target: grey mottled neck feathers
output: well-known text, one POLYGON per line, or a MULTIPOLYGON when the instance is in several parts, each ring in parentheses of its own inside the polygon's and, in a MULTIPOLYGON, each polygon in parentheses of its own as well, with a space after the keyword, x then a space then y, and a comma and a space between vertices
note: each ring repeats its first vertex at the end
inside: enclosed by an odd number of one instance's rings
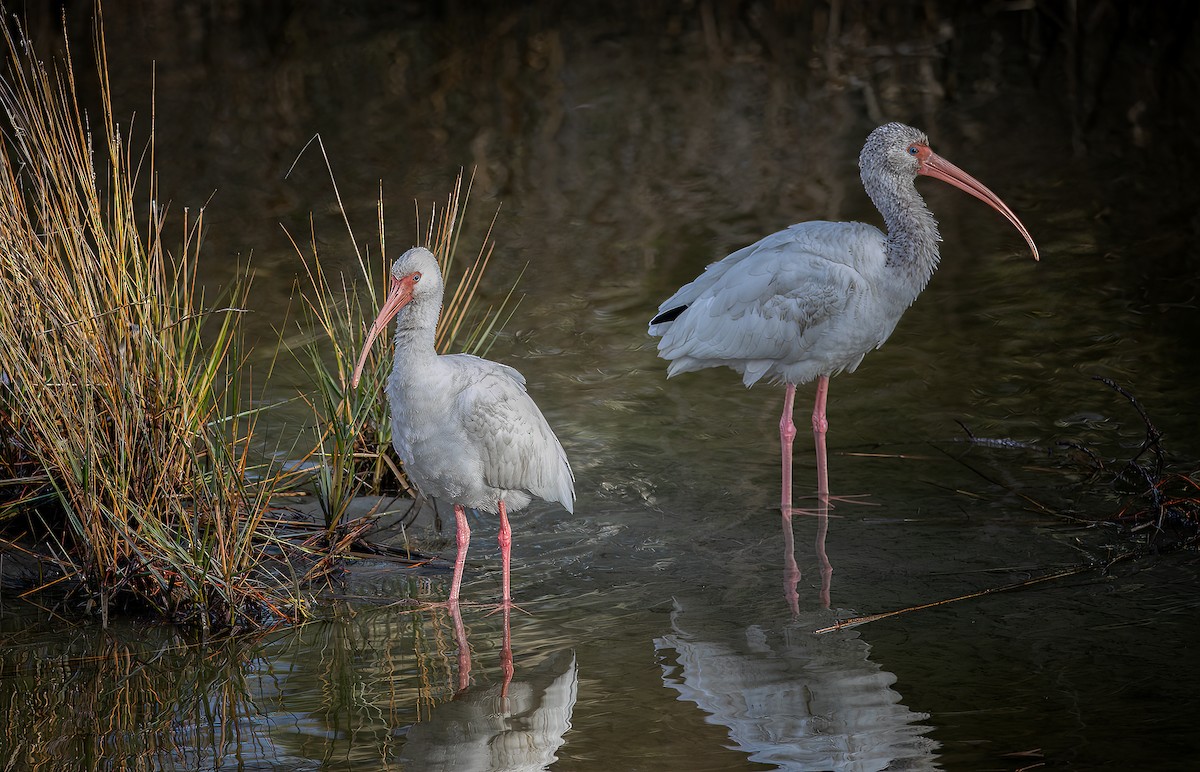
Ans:
POLYGON ((914 298, 923 289, 938 266, 940 237, 937 222, 916 189, 913 178, 890 171, 877 164, 862 164, 861 176, 865 190, 883 217, 886 226, 887 240, 886 265, 901 274, 912 289, 914 298))

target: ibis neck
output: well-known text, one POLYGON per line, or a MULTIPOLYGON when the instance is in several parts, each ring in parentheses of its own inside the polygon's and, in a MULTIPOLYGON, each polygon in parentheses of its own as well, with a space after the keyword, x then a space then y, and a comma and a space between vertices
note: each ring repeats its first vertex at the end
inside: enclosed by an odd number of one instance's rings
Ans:
POLYGON ((915 188, 914 179, 892 179, 891 189, 886 191, 882 185, 867 185, 867 192, 884 218, 887 230, 886 265, 902 275, 917 293, 923 289, 938 266, 940 236, 936 220, 915 188))
POLYGON ((431 298, 412 301, 398 316, 394 339, 396 355, 394 369, 399 372, 423 361, 437 356, 435 344, 436 336, 436 327, 441 304, 439 299, 434 303, 431 298))

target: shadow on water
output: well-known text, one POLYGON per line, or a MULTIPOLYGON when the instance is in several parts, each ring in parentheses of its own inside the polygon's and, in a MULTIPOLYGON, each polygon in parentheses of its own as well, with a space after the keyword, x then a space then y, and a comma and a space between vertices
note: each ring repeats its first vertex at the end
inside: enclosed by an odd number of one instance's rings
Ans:
MULTIPOLYGON (((522 306, 488 356, 519 367, 572 459, 580 498, 574 515, 536 504, 514 519, 513 596, 532 616, 463 609, 461 632, 448 615, 391 605, 418 584, 422 598, 442 599, 449 573, 411 581, 393 567, 356 567, 324 619, 259 639, 197 644, 158 627, 81 628, 5 603, 0 699, 6 711, 1 767, 82 761, 95 768, 298 769, 494 768, 510 744, 529 750, 529 769, 1023 769, 1044 760, 1058 768, 1165 768, 1200 751, 1191 718, 1200 704, 1179 658, 1195 635, 1197 556, 1144 557, 1025 591, 955 603, 820 637, 811 632, 836 620, 965 595, 1120 553, 1129 534, 1059 516, 1113 512, 1120 501, 1055 455, 965 443, 962 431, 1043 446, 1070 439, 1119 458, 1141 440, 1142 426, 1089 376, 1110 375, 1138 395, 1181 458, 1199 458, 1196 166, 1197 9, 1190 3, 888 3, 697 3, 650 5, 541 3, 476 11, 468 3, 331 5, 156 3, 104 8, 118 113, 146 113, 154 76, 159 185, 176 207, 206 205, 206 283, 220 287, 238 255, 254 254, 257 334, 274 341, 299 268, 280 228, 342 238, 323 167, 292 163, 312 134, 321 132, 355 227, 373 224, 380 179, 389 198, 389 245, 413 243, 404 201, 441 201, 460 167, 478 168, 472 201, 498 218, 494 292, 499 298, 528 261, 522 306), (786 574, 779 511, 778 392, 742 389, 732 372, 698 372, 667 381, 644 327, 657 304, 711 261, 791 223, 814 218, 879 221, 858 184, 855 160, 867 131, 886 118, 924 127, 936 148, 999 192, 1028 225, 1044 255, 1033 265, 1000 218, 953 193, 921 187, 941 225, 943 266, 884 348, 830 387, 828 442, 833 503, 827 517, 793 517, 796 576, 786 574), (815 547, 822 522, 831 586, 815 547), (506 690, 505 640, 513 656, 506 690)), ((483 518, 468 562, 464 598, 494 598, 500 578, 493 522, 483 518)), ((88 3, 65 3, 74 52, 88 50, 88 3)), ((795 497, 814 491, 812 448, 796 442, 795 497)), ((288 400, 306 379, 281 357, 273 400, 288 400)), ((283 408, 260 421, 285 438, 311 427, 283 408)), ((34 26, 39 40, 57 41, 53 13, 34 26)))

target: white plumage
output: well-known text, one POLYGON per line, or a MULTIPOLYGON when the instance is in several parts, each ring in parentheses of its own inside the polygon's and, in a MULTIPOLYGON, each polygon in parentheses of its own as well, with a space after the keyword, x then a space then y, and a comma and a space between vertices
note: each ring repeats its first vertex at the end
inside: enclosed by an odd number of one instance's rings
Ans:
POLYGON ((496 515, 501 500, 510 512, 524 508, 534 496, 559 503, 570 512, 574 504, 573 477, 563 448, 527 391, 524 377, 511 367, 466 354, 425 357, 416 356, 413 346, 397 347, 396 365, 385 389, 392 409, 391 423, 394 447, 405 462, 406 473, 424 494, 496 515))
POLYGON ((650 324, 650 334, 661 336, 659 355, 670 361, 668 376, 724 364, 742 373, 746 387, 765 377, 777 382, 805 383, 820 375, 855 369, 867 351, 881 346, 895 327, 901 312, 913 300, 884 281, 886 237, 876 228, 865 224, 816 221, 794 225, 740 250, 714 264, 660 306, 662 312, 684 306, 687 310, 671 321, 650 324))
POLYGON ((939 261, 937 224, 914 185, 917 175, 936 177, 986 202, 1006 217, 1024 236, 1037 259, 1037 248, 1025 227, 997 196, 968 174, 932 152, 924 132, 895 122, 876 128, 866 140, 859 159, 863 186, 886 223, 887 233, 864 223, 807 222, 779 231, 708 266, 702 274, 661 304, 648 332, 659 337, 658 354, 670 362, 667 376, 723 365, 741 373, 747 387, 765 378, 786 384, 785 408, 780 424, 784 476, 781 503, 785 517, 791 517, 791 444, 796 432, 791 416, 796 385, 819 380, 812 421, 818 449, 818 494, 827 496, 824 438, 826 430, 825 403, 829 377, 845 370, 854 371, 868 352, 881 346, 931 277, 939 261))
POLYGON ((509 605, 509 532, 507 512, 523 508, 535 497, 559 503, 570 512, 574 506, 573 476, 565 451, 526 389, 524 376, 511 367, 466 354, 439 355, 435 348, 436 327, 443 299, 443 280, 435 256, 425 248, 413 248, 396 260, 391 269, 391 291, 368 335, 352 380, 356 386, 372 342, 394 316, 399 315, 395 335, 396 357, 386 390, 390 406, 393 443, 409 477, 425 495, 454 504, 459 548, 449 602, 457 602, 469 535, 464 507, 501 515, 500 537, 504 572, 504 605, 509 605))

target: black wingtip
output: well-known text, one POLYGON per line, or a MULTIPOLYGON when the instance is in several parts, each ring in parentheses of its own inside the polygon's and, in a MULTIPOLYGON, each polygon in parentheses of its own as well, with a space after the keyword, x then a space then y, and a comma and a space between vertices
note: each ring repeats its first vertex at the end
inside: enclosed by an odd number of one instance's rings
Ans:
POLYGON ((689 306, 685 305, 670 309, 659 314, 650 321, 651 325, 669 322, 673 321, 685 311, 689 306))

